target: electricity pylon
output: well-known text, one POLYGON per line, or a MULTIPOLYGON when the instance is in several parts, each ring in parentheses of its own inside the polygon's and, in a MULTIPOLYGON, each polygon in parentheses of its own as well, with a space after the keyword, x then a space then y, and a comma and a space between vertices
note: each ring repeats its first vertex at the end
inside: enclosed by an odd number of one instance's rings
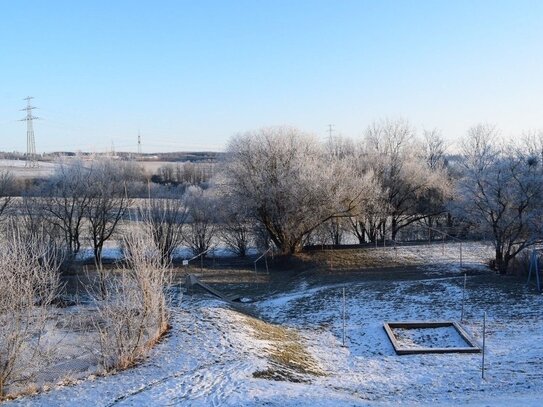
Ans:
POLYGON ((22 100, 27 100, 27 107, 19 110, 26 111, 26 117, 19 121, 26 121, 27 125, 27 149, 25 167, 38 167, 38 164, 36 156, 35 138, 34 134, 33 125, 33 120, 39 118, 32 115, 32 110, 36 108, 31 105, 30 101, 34 98, 29 96, 22 100))

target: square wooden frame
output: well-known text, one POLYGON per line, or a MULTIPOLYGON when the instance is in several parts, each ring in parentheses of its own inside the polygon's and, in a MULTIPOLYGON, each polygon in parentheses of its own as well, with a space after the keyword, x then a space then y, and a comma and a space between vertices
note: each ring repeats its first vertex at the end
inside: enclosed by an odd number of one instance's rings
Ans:
POLYGON ((402 321, 398 322, 384 322, 384 328, 392 344, 395 351, 398 355, 437 353, 478 353, 482 350, 477 345, 470 337, 460 324, 454 321, 402 321), (468 346, 464 347, 444 348, 409 348, 403 347, 399 344, 393 331, 394 328, 412 329, 450 327, 454 327, 457 332, 466 343, 468 346))

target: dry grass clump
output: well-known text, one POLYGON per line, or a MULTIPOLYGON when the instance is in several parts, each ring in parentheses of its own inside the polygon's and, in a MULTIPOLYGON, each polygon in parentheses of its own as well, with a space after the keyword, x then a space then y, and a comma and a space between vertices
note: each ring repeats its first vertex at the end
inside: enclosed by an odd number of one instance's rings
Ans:
POLYGON ((314 358, 307 350, 303 344, 301 338, 297 332, 291 329, 268 323, 252 317, 244 316, 244 322, 251 328, 256 339, 268 342, 267 353, 270 365, 266 370, 254 372, 252 377, 284 381, 301 382, 305 382, 309 381, 306 375, 319 376, 324 376, 325 373, 314 358))

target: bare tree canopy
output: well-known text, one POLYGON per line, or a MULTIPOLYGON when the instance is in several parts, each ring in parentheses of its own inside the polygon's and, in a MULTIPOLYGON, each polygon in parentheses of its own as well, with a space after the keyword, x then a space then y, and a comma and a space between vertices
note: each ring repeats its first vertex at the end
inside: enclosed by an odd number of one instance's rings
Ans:
POLYGON ((66 162, 61 163, 57 168, 53 176, 44 186, 44 198, 34 202, 34 204, 41 204, 43 213, 47 220, 52 226, 60 229, 63 233, 68 254, 71 260, 80 251, 81 243, 81 234, 85 216, 90 200, 89 190, 91 170, 86 168, 81 160, 76 160, 68 163, 66 162))
POLYGON ((445 172, 440 168, 436 168, 437 160, 436 154, 440 153, 440 141, 436 134, 430 136, 430 142, 429 153, 434 156, 424 157, 417 142, 415 130, 411 126, 408 121, 402 119, 390 120, 376 121, 368 127, 364 140, 365 150, 365 157, 369 166, 374 172, 381 184, 385 194, 385 200, 387 208, 387 219, 383 219, 383 229, 388 218, 390 218, 391 237, 394 241, 399 230, 417 221, 444 211, 444 205, 437 205, 421 207, 420 203, 425 199, 429 201, 435 201, 436 197, 443 197, 449 194, 450 186, 445 172))
POLYGON ((246 256, 250 244, 253 240, 253 228, 252 221, 249 215, 249 211, 248 206, 245 201, 240 202, 227 195, 220 196, 220 205, 218 205, 219 236, 224 244, 233 252, 242 257, 246 256))
POLYGON ((543 216, 541 203, 543 199, 543 164, 540 151, 534 150, 529 143, 517 146, 512 142, 500 145, 497 139, 499 134, 495 127, 487 125, 477 125, 471 129, 463 143, 464 175, 457 187, 456 215, 474 224, 482 231, 492 236, 495 248, 495 267, 502 274, 506 273, 511 260, 523 249, 535 244, 541 240, 541 228, 543 216))
POLYGON ((138 176, 138 171, 131 163, 119 162, 104 159, 94 163, 89 181, 89 202, 86 213, 89 229, 89 233, 93 247, 93 251, 96 263, 101 269, 102 261, 102 253, 105 242, 110 239, 115 231, 117 226, 127 211, 132 201, 128 192, 131 187, 132 183, 138 176))
POLYGON ((218 227, 217 222, 218 218, 217 207, 217 198, 212 190, 204 190, 196 186, 192 186, 187 189, 185 196, 185 201, 188 217, 188 229, 184 237, 184 241, 190 248, 195 256, 200 255, 205 256, 207 251, 211 248, 213 239, 217 233, 218 227))
POLYGON ((140 216, 142 221, 147 224, 147 228, 150 230, 152 238, 159 251, 161 260, 163 265, 170 264, 174 251, 183 241, 183 228, 186 222, 187 214, 187 210, 183 196, 181 194, 172 192, 167 197, 155 198, 150 198, 146 207, 140 209, 140 216))
POLYGON ((346 216, 354 205, 353 189, 349 188, 353 173, 351 168, 338 160, 333 160, 315 138, 293 128, 285 127, 273 127, 247 133, 231 139, 227 149, 226 178, 224 186, 230 195, 241 201, 248 202, 250 216, 263 226, 276 246, 284 253, 293 253, 301 250, 304 237, 321 224, 335 216, 346 216))

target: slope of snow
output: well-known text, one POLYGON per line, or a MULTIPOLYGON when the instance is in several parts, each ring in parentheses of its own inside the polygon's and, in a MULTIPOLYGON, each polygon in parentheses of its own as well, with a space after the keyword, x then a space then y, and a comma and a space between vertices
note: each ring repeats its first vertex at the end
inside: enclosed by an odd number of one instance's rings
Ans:
MULTIPOLYGON (((53 406, 132 406, 146 405, 227 406, 282 406, 449 405, 476 405, 539 406, 543 396, 543 297, 513 280, 502 280, 491 273, 469 275, 467 287, 464 328, 480 344, 482 340, 482 314, 487 311, 486 364, 486 379, 481 379, 481 354, 433 354, 396 356, 383 328, 383 321, 460 319, 463 277, 447 264, 435 266, 432 278, 410 279, 363 280, 342 284, 324 285, 303 283, 291 292, 266 299, 251 306, 250 311, 261 315, 264 320, 288 327, 297 333, 303 346, 325 373, 323 377, 306 374, 302 382, 279 381, 256 378, 252 374, 270 366, 269 343, 255 336, 246 316, 223 303, 203 297, 184 296, 180 307, 173 309, 172 330, 168 337, 154 349, 141 365, 118 374, 84 380, 74 386, 56 386, 46 393, 9 402, 4 405, 53 406), (343 287, 346 291, 346 347, 342 346, 343 323, 342 319, 343 287)), ((474 249, 472 259, 475 264, 478 251, 474 249)))

